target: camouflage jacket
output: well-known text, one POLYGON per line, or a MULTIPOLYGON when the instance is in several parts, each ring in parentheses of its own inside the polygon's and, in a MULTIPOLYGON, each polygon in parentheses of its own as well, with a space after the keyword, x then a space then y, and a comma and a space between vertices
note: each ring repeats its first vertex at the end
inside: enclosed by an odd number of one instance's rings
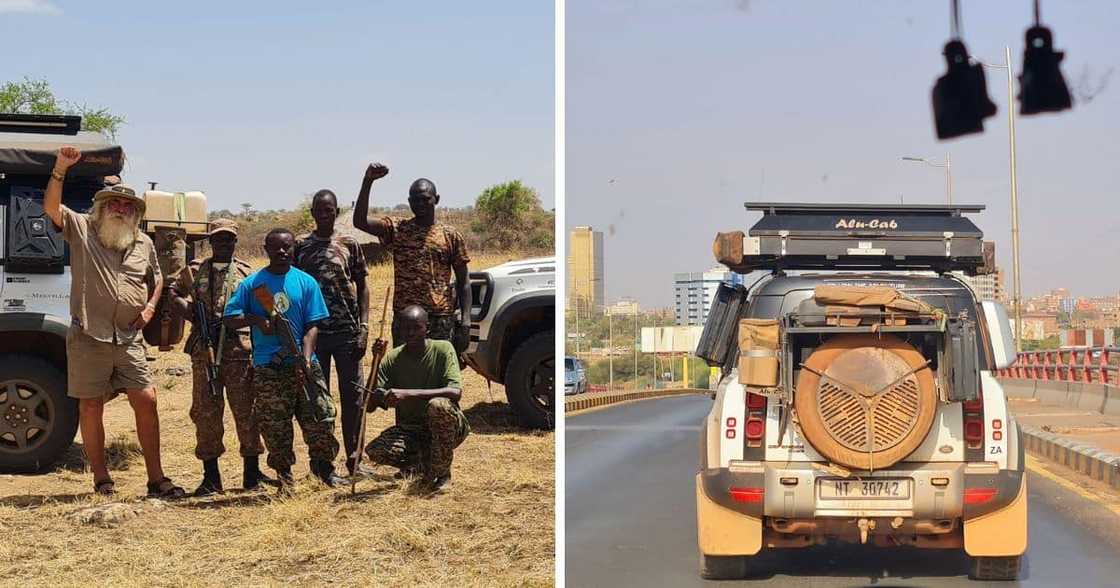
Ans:
MULTIPOLYGON (((175 287, 176 292, 182 296, 189 296, 192 303, 197 300, 201 300, 206 308, 211 327, 211 335, 216 345, 221 332, 222 316, 227 301, 241 281, 253 272, 253 268, 247 263, 236 258, 224 269, 212 268, 211 257, 200 260, 195 260, 190 263, 191 270, 195 277, 193 284, 183 284, 177 280, 175 287)), ((251 352, 250 332, 247 327, 236 331, 226 331, 226 341, 222 346, 223 359, 249 359, 251 352)), ((184 346, 183 350, 194 357, 201 357, 204 350, 197 348, 198 335, 193 326, 184 346)))
POLYGON ((412 219, 401 220, 388 218, 383 219, 389 226, 389 233, 383 241, 392 252, 394 263, 394 282, 393 311, 398 312, 415 303, 431 314, 452 314, 456 312, 456 297, 451 285, 454 265, 466 265, 470 261, 462 235, 455 228, 439 223, 427 227, 421 226, 412 219))
POLYGON ((334 235, 329 238, 321 238, 312 233, 299 237, 293 257, 295 266, 312 276, 319 284, 330 316, 319 323, 319 334, 357 334, 361 320, 357 283, 363 283, 368 273, 364 254, 356 240, 351 237, 334 235))

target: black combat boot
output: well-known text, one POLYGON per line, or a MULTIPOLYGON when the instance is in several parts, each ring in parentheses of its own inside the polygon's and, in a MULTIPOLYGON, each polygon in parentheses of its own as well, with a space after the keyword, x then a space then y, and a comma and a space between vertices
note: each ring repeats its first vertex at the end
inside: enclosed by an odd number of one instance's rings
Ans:
POLYGON ((204 477, 198 488, 194 491, 193 496, 200 497, 223 493, 224 492, 217 458, 203 460, 204 472, 204 477))
POLYGON ((346 483, 346 480, 338 476, 335 472, 333 463, 323 460, 311 460, 311 471, 317 477, 327 486, 332 488, 346 483))
POLYGON ((280 485, 277 479, 266 476, 259 468, 259 456, 245 456, 243 459, 244 463, 243 476, 243 488, 246 490, 254 490, 262 484, 276 487, 280 485))

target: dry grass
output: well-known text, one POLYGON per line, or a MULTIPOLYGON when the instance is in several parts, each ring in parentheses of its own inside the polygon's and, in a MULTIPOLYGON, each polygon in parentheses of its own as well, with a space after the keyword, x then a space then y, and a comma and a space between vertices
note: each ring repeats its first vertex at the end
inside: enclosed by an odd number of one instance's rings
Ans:
MULTIPOLYGON (((297 437, 297 478, 301 478, 296 496, 278 500, 273 490, 249 493, 229 491, 222 497, 171 502, 166 508, 146 508, 140 515, 109 529, 79 523, 65 517, 82 508, 111 501, 91 494, 91 476, 85 472, 80 445, 76 444, 52 472, 36 476, 0 476, 0 585, 40 586, 101 585, 354 585, 393 586, 406 585, 519 586, 552 585, 554 566, 554 434, 527 432, 515 428, 500 385, 488 393, 486 381, 469 369, 464 375, 463 406, 475 431, 456 452, 452 493, 430 499, 409 494, 408 484, 393 481, 388 468, 379 468, 380 478, 361 482, 354 497, 347 489, 331 490, 307 478, 306 447, 297 437)), ((186 354, 171 352, 158 355, 154 365, 160 392, 164 468, 173 479, 192 490, 201 477, 200 465, 193 455, 193 425, 189 422, 190 376, 169 376, 166 369, 190 367, 186 354)), ((121 500, 142 505, 145 476, 128 402, 118 398, 106 407, 110 462, 121 500)), ((227 488, 240 487, 240 467, 231 417, 227 416, 226 453, 220 460, 227 488)), ((372 322, 379 317, 392 267, 371 268, 372 322)), ((369 437, 392 423, 390 414, 380 411, 369 418, 369 437)), ((506 256, 490 256, 474 264, 484 268, 507 260, 506 256)))

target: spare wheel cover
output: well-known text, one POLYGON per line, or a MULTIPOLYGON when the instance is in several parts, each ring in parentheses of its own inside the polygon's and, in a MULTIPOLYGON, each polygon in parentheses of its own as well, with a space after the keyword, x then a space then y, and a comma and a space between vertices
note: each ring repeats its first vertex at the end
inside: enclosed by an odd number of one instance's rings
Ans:
POLYGON ((889 467, 914 451, 923 441, 931 427, 936 410, 937 398, 933 374, 923 355, 909 343, 890 335, 859 334, 835 336, 816 349, 805 363, 797 380, 795 406, 804 438, 822 455, 836 463, 852 469, 871 470, 889 467))

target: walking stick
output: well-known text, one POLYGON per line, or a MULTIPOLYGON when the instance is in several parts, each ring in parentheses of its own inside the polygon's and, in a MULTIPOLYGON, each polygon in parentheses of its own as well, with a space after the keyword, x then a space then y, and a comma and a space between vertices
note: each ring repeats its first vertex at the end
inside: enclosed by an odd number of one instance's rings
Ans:
POLYGON ((371 350, 371 368, 364 387, 359 386, 358 404, 360 412, 360 420, 358 442, 353 455, 351 456, 354 460, 354 473, 351 477, 351 495, 355 494, 356 488, 357 476, 364 452, 367 411, 366 407, 375 388, 377 375, 380 364, 387 350, 387 342, 384 338, 384 332, 387 309, 390 303, 391 285, 387 287, 385 301, 382 312, 378 338, 374 341, 371 350))

